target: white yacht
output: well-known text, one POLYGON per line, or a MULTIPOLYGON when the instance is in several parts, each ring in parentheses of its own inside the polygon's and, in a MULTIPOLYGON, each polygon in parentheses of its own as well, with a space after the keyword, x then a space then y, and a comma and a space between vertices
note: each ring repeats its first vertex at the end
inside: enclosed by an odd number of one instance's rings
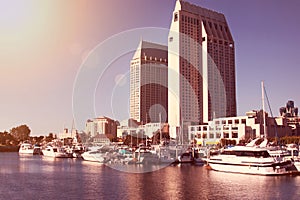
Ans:
POLYGON ((34 146, 32 144, 28 143, 22 143, 19 150, 19 154, 29 154, 33 155, 34 151, 34 146))
POLYGON ((227 172, 248 174, 263 175, 282 175, 291 173, 290 169, 293 164, 289 159, 285 161, 279 160, 275 157, 271 157, 267 149, 258 147, 240 146, 236 146, 229 149, 224 149, 220 154, 211 156, 207 161, 209 166, 214 170, 219 171, 227 172))
MULTIPOLYGON (((261 138, 256 138, 258 139, 253 140, 246 146, 237 146, 227 149, 225 149, 218 154, 209 156, 207 160, 208 165, 214 170, 226 172, 238 173, 260 175, 283 175, 292 173, 293 164, 291 160, 284 160, 280 157, 272 156, 271 157, 266 147, 268 142, 266 139, 257 147, 257 141, 261 138)), ((265 91, 264 84, 262 81, 261 85, 262 91, 262 112, 265 113, 264 105, 265 91)), ((265 115, 263 113, 263 128, 264 138, 267 138, 266 123, 265 115)))
POLYGON ((81 154, 81 157, 84 159, 82 160, 89 161, 103 163, 105 163, 109 161, 108 151, 107 149, 103 149, 103 147, 91 147, 93 148, 89 148, 88 151, 85 152, 81 154))
POLYGON ((59 158, 71 158, 73 157, 72 154, 66 152, 63 148, 52 146, 47 146, 46 149, 42 150, 43 155, 48 157, 59 158))

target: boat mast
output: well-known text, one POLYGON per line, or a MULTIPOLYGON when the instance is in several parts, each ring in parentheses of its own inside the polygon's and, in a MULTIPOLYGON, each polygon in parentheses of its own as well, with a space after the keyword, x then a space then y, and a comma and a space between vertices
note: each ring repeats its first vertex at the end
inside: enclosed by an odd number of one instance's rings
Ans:
POLYGON ((161 127, 162 129, 161 124, 161 113, 159 113, 159 124, 160 130, 159 128, 160 134, 160 143, 162 146, 162 134, 161 127))
POLYGON ((181 129, 180 127, 181 133, 181 144, 183 145, 184 144, 183 140, 184 136, 183 138, 184 128, 184 123, 183 118, 181 123, 182 123, 181 129))
MULTIPOLYGON (((270 113, 272 118, 274 118, 274 116, 271 108, 270 103, 266 89, 264 88, 265 95, 267 102, 270 113)), ((274 123, 275 121, 275 127, 274 125, 275 129, 275 140, 277 144, 278 139, 277 126, 277 122, 275 119, 274 123)))
POLYGON ((264 132, 263 130, 264 134, 264 138, 267 138, 266 122, 265 111, 264 95, 264 83, 262 80, 261 84, 262 90, 262 106, 263 120, 263 126, 264 130, 263 128, 264 132))

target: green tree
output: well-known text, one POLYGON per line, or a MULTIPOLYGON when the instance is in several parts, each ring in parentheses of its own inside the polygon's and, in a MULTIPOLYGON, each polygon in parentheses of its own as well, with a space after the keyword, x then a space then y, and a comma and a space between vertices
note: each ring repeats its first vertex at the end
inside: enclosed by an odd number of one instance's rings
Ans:
POLYGON ((29 139, 30 137, 30 133, 31 131, 27 125, 23 125, 16 127, 12 128, 10 132, 13 137, 17 140, 20 141, 24 141, 29 139))
POLYGON ((87 143, 91 141, 91 137, 90 133, 89 133, 81 132, 83 133, 79 133, 79 138, 81 139, 77 141, 80 141, 82 143, 87 143))
POLYGON ((18 143, 14 137, 10 134, 8 132, 4 131, 5 132, 0 132, 0 146, 1 144, 4 145, 11 145, 18 144, 18 143))
POLYGON ((51 142, 54 138, 55 140, 55 137, 53 133, 49 133, 48 137, 47 135, 46 138, 46 142, 51 142))

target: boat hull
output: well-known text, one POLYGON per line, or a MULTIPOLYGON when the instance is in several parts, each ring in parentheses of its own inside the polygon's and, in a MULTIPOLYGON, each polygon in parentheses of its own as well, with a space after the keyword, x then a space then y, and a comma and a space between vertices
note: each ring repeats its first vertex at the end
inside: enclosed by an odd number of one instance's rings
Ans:
POLYGON ((42 151, 43 155, 47 157, 60 158, 71 158, 74 157, 70 154, 55 152, 42 151))
POLYGON ((22 150, 20 148, 19 153, 20 154, 32 154, 33 156, 34 150, 35 149, 30 149, 22 150))
POLYGON ((300 160, 298 160, 294 162, 294 165, 298 172, 300 172, 300 160))
POLYGON ((208 161, 209 166, 212 170, 225 172, 236 173, 246 174, 261 175, 271 176, 282 175, 290 174, 291 172, 287 170, 287 168, 289 164, 288 163, 268 164, 242 164, 234 163, 236 164, 230 163, 225 163, 212 161, 208 161))
POLYGON ((86 152, 82 154, 81 155, 83 159, 83 160, 88 161, 94 162, 105 163, 106 161, 106 160, 103 155, 99 153, 99 154, 96 153, 92 154, 88 152, 86 152))

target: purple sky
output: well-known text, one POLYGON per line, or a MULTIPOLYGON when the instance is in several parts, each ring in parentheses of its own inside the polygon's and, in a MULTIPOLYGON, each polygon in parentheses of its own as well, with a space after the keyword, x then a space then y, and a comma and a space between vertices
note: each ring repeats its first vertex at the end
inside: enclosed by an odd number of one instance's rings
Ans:
MULTIPOLYGON (((38 2, 6 1, 0 1, 0 45, 0 131, 8 130, 17 125, 26 124, 32 129, 32 135, 43 135, 52 132, 57 133, 65 127, 71 128, 73 118, 72 103, 72 95, 74 82, 83 60, 94 47, 113 35, 133 28, 152 27, 169 28, 175 0, 153 0, 149 1, 133 0, 120 1, 116 0, 86 1, 49 1, 38 2)), ((238 115, 244 115, 246 111, 261 108, 260 82, 264 79, 274 115, 278 115, 278 109, 290 99, 294 100, 297 107, 300 101, 299 87, 297 81, 300 74, 300 58, 299 54, 300 40, 299 34, 300 6, 300 1, 296 0, 285 1, 281 0, 254 0, 248 1, 226 0, 189 0, 191 3, 223 13, 226 18, 235 41, 238 115)), ((119 121, 128 118, 128 105, 129 87, 126 82, 119 91, 123 98, 112 104, 118 106, 119 114, 112 113, 110 109, 96 104, 97 115, 116 116, 119 121)), ((111 74, 126 74, 129 69, 129 60, 133 54, 127 54, 112 63, 111 74)), ((105 98, 105 93, 112 88, 104 84, 99 83, 96 92, 96 100, 105 98)), ((84 126, 85 121, 76 121, 76 127, 81 130, 84 126)), ((103 100, 108 103, 111 99, 103 100)), ((167 41, 166 37, 161 41, 167 41)))

